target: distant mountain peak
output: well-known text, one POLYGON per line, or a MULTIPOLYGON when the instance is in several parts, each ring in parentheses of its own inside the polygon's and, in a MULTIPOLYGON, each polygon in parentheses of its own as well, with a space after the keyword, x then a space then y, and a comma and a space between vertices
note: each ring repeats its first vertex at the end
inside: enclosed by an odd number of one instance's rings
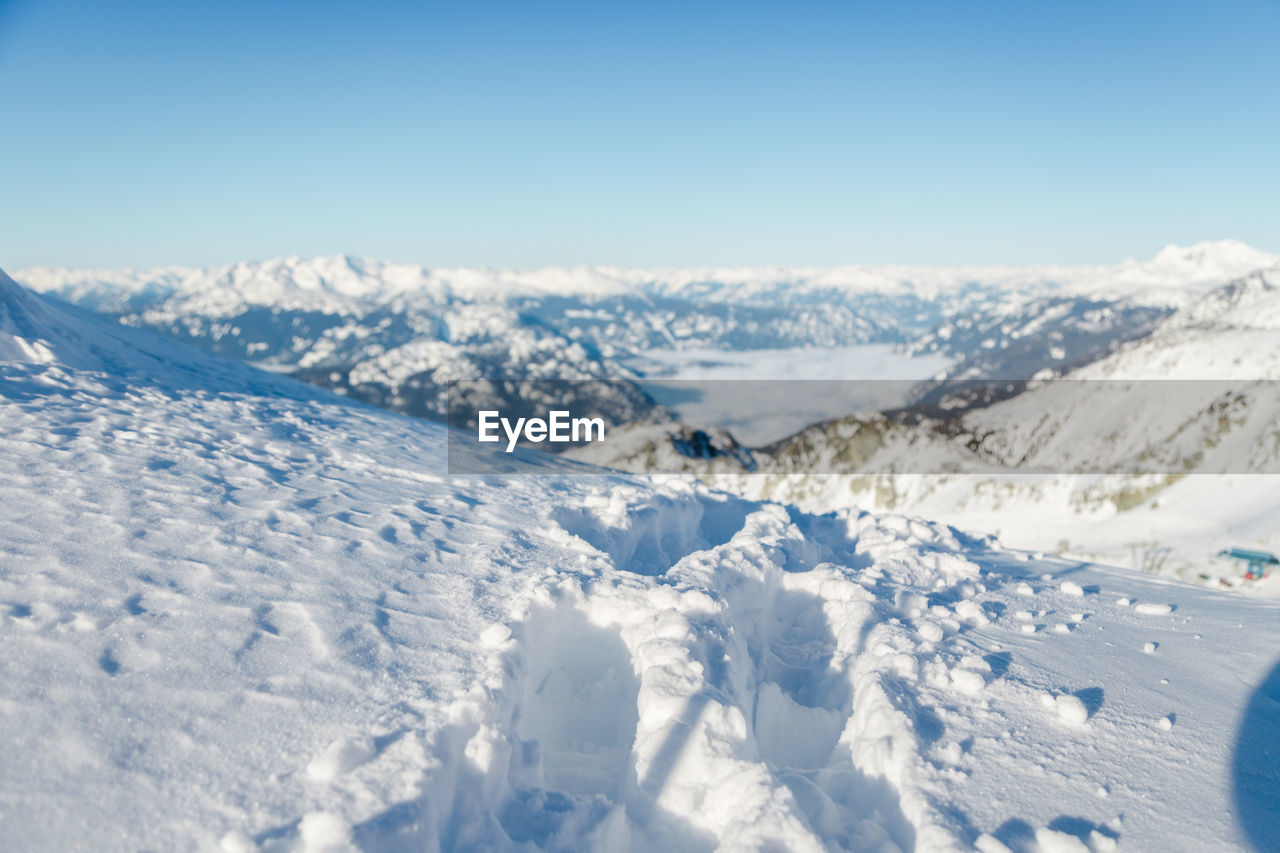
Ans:
POLYGON ((1153 258, 1151 263, 1163 266, 1192 267, 1248 267, 1252 269, 1270 265, 1280 261, 1280 256, 1257 249, 1241 241, 1230 239, 1204 241, 1188 246, 1168 245, 1153 258))

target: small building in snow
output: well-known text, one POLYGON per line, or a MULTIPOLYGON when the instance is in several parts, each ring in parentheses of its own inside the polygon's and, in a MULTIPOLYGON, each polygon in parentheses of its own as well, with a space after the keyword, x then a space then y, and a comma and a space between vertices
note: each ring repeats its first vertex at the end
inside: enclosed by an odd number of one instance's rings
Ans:
POLYGON ((1280 565, 1280 558, 1269 552, 1239 548, 1231 548, 1219 552, 1218 556, 1230 558, 1246 563, 1247 567, 1245 575, 1245 579, 1255 579, 1268 576, 1271 566, 1280 565))

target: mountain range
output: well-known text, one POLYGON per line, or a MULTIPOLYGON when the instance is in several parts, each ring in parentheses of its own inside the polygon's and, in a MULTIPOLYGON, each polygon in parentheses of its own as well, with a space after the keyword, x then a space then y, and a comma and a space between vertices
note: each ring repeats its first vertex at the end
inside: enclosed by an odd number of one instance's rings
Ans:
MULTIPOLYGON (((30 288, 135 326, 149 328, 213 352, 250 361, 388 408, 438 419, 446 417, 442 391, 449 380, 636 378, 635 359, 647 351, 698 348, 756 350, 891 342, 914 352, 941 352, 957 361, 950 375, 1025 378, 1045 369, 1061 370, 1096 358, 1124 341, 1140 335, 1202 290, 1276 262, 1277 257, 1233 241, 1167 248, 1150 261, 1086 267, 966 267, 854 266, 826 269, 691 269, 551 268, 526 271, 433 268, 340 256, 310 260, 291 258, 210 268, 163 267, 143 271, 30 268, 14 275, 30 288)), ((639 417, 643 405, 611 399, 609 406, 639 417)))

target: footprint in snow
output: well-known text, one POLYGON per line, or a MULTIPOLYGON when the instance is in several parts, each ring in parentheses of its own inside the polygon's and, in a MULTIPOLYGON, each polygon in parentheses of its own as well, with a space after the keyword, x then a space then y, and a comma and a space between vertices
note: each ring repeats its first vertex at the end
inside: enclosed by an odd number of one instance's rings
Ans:
POLYGON ((117 675, 120 669, 120 664, 110 649, 105 649, 98 661, 99 668, 109 676, 113 677, 117 675))

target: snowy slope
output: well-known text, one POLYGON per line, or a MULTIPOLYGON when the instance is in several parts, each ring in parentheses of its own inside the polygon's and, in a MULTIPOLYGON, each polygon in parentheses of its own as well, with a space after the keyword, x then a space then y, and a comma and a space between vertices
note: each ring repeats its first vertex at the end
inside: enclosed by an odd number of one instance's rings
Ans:
POLYGON ((1111 357, 1084 368, 1076 374, 1081 378, 1165 379, 1280 379, 1280 263, 1255 271, 1207 292, 1161 323, 1148 338, 1121 349, 1111 357))
POLYGON ((434 849, 1066 850, 1239 849, 1277 837, 1276 765, 1255 758, 1280 728, 1274 674, 1280 607, 1016 551, 925 521, 847 511, 818 516, 711 492, 678 479, 564 475, 561 462, 521 478, 449 478, 442 473, 445 431, 80 315, 0 281, 0 637, 0 818, 7 849, 429 850, 434 849))

